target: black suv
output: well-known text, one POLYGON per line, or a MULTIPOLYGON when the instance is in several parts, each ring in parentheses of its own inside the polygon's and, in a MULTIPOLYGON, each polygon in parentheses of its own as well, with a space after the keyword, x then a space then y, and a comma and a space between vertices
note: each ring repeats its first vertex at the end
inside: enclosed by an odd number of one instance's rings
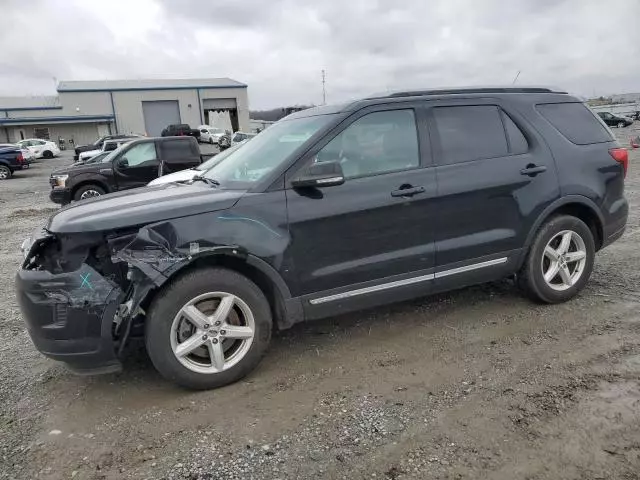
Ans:
POLYGON ((103 136, 99 138, 91 144, 76 146, 74 150, 74 160, 79 160, 79 154, 86 151, 96 150, 100 150, 106 140, 118 140, 132 138, 138 138, 140 135, 117 134, 109 135, 103 136))
POLYGON ((542 88, 494 88, 401 92, 340 105, 308 109, 285 117, 192 181, 118 193, 81 202, 53 214, 44 228, 23 244, 25 259, 16 277, 17 296, 31 336, 40 351, 78 370, 100 372, 120 369, 120 355, 130 336, 143 335, 152 364, 168 379, 192 388, 212 388, 233 382, 250 372, 265 354, 274 328, 283 329, 300 322, 512 276, 528 295, 539 302, 566 302, 584 288, 593 267, 595 253, 623 235, 629 208, 623 194, 628 152, 616 143, 607 127, 581 101, 565 93, 542 88))
POLYGON ((633 120, 628 117, 617 116, 609 112, 597 112, 598 116, 609 126, 614 126, 620 128, 629 126, 633 124, 633 120))
POLYGON ((55 203, 66 204, 74 200, 82 200, 112 192, 144 186, 152 180, 160 176, 200 165, 202 159, 197 142, 193 137, 169 137, 165 138, 142 138, 128 143, 104 156, 101 155, 100 160, 81 162, 55 170, 51 173, 50 180, 51 187, 50 198, 55 203))

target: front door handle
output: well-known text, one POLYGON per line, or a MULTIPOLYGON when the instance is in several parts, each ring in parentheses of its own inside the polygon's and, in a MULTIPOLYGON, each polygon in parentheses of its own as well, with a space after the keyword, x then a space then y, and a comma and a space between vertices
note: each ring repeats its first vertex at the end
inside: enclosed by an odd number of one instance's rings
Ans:
POLYGON ((411 197, 417 194, 425 193, 425 188, 421 186, 414 187, 410 186, 403 187, 400 188, 400 189, 392 191, 391 194, 392 197, 411 197))
POLYGON ((545 172, 548 168, 545 166, 538 166, 534 164, 529 164, 523 169, 519 172, 523 175, 532 176, 532 177, 537 175, 537 174, 545 172))

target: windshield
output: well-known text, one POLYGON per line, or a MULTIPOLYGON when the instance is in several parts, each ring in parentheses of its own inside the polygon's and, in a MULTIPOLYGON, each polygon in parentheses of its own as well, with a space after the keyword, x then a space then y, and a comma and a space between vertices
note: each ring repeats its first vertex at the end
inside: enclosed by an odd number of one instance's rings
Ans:
POLYGON ((100 162, 104 163, 107 163, 112 161, 128 144, 129 143, 123 143, 121 146, 109 152, 102 152, 105 156, 101 158, 100 162))
POLYGON ((226 158, 231 154, 237 150, 247 142, 241 142, 217 154, 209 159, 203 163, 193 169, 200 171, 204 171, 208 170, 213 167, 226 158))
POLYGON ((84 161, 85 164, 94 163, 98 163, 104 160, 104 158, 113 152, 102 152, 84 161))
POLYGON ((229 154, 224 161, 216 165, 202 176, 219 181, 223 187, 244 189, 259 181, 285 161, 289 155, 313 135, 334 119, 335 115, 322 115, 317 116, 281 121, 273 125, 268 129, 254 137, 241 148, 229 154))

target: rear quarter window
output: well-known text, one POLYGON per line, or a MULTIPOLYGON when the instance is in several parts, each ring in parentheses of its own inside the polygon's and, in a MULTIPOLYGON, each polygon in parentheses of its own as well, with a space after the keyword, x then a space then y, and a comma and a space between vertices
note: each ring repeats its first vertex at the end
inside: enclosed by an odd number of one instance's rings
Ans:
POLYGON ((614 139, 608 130, 587 106, 581 103, 575 103, 538 104, 536 107, 539 113, 565 137, 571 142, 578 145, 585 145, 599 143, 609 142, 614 139))

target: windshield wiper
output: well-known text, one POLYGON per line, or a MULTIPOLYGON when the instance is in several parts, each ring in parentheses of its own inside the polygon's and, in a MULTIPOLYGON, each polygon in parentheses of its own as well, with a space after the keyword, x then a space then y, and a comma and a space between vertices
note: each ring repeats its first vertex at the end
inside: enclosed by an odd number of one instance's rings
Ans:
POLYGON ((200 175, 201 176, 196 176, 192 178, 192 183, 197 181, 201 181, 210 185, 215 186, 220 186, 220 182, 214 179, 211 179, 207 177, 200 175))

